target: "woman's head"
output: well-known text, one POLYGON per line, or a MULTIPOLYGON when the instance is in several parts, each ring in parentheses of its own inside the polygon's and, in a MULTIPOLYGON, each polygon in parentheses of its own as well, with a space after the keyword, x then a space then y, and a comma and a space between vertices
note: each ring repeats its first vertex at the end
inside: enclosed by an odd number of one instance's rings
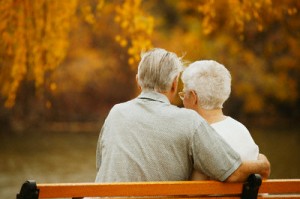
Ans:
POLYGON ((174 80, 179 74, 182 70, 182 63, 180 58, 178 58, 176 54, 159 48, 155 48, 147 52, 142 53, 140 62, 138 68, 137 79, 139 84, 143 90, 153 90, 159 92, 166 92, 170 90, 174 80))
POLYGON ((198 105, 202 108, 208 110, 223 108, 223 104, 228 98, 230 94, 231 90, 231 76, 228 70, 221 64, 215 61, 211 60, 205 60, 201 61, 197 61, 189 65, 187 69, 183 72, 182 76, 182 80, 184 84, 184 88, 187 92, 192 90, 196 92, 198 100, 198 105))

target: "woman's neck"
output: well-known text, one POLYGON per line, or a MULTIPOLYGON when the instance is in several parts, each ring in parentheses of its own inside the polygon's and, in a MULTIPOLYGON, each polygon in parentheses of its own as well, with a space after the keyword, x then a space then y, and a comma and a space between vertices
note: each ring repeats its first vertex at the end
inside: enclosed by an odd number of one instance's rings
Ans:
POLYGON ((207 110, 199 108, 197 112, 210 124, 222 121, 226 119, 226 116, 223 114, 222 109, 219 109, 207 110))

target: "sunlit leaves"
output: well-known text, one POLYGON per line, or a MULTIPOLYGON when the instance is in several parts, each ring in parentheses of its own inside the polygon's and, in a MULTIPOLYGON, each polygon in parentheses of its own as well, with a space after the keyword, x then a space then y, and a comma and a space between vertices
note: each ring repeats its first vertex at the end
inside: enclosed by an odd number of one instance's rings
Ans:
POLYGON ((53 1, 43 0, 34 1, 28 0, 21 0, 17 1, 3 0, 0 6, 0 23, 1 45, 1 58, 0 62, 1 66, 1 94, 7 98, 5 104, 6 107, 12 107, 15 102, 17 91, 23 81, 34 81, 37 89, 41 89, 45 82, 45 78, 47 74, 56 68, 65 56, 66 50, 68 46, 68 35, 77 4, 77 0, 64 1, 54 0, 53 1))
POLYGON ((204 0, 199 3, 195 1, 193 7, 197 7, 201 15, 199 18, 202 24, 202 30, 203 34, 214 40, 227 50, 223 52, 226 57, 222 58, 222 62, 230 68, 233 75, 233 92, 235 96, 243 100, 243 110, 246 112, 260 112, 267 107, 270 99, 274 102, 281 103, 295 103, 299 97, 299 81, 297 77, 299 76, 299 52, 299 32, 299 13, 300 5, 299 1, 292 0, 282 1, 263 0, 259 1, 253 0, 244 1, 236 0, 204 0))
MULTIPOLYGON (((123 83, 128 81, 127 77, 137 68, 141 51, 149 49, 153 46, 166 48, 191 61, 202 59, 214 59, 229 67, 233 77, 232 99, 243 103, 240 111, 253 112, 259 112, 272 102, 279 103, 295 103, 299 102, 300 50, 300 1, 296 0, 277 1, 273 0, 193 0, 187 1, 173 0, 152 1, 130 0, 115 1, 95 0, 82 1, 74 0, 0 0, 0 90, 2 98, 6 99, 6 106, 11 107, 15 102, 20 86, 26 81, 34 82, 37 91, 46 88, 49 92, 56 93, 67 92, 71 89, 81 91, 91 83, 91 79, 99 79, 106 82, 121 70, 125 73, 120 77, 113 77, 123 83), (54 81, 53 71, 59 71, 59 81, 54 81), (61 64, 65 57, 68 52, 68 60, 61 64), (67 50, 71 40, 73 49, 67 50), (75 81, 64 82, 66 77, 75 81), (77 87, 73 88, 74 82, 78 82, 77 87), (71 29, 72 35, 68 37, 71 29), (58 66, 63 67, 58 70, 58 66)), ((110 91, 108 84, 101 84, 101 89, 104 94, 110 91)), ((50 108, 52 103, 47 102, 46 106, 50 108)))
POLYGON ((115 22, 119 24, 121 30, 120 34, 116 35, 115 39, 123 48, 127 48, 129 57, 128 64, 134 69, 136 68, 137 64, 140 59, 140 52, 143 50, 147 50, 152 47, 151 37, 154 26, 154 20, 152 16, 146 14, 142 9, 141 0, 125 0, 123 4, 116 7, 116 11, 115 22))
POLYGON ((264 30, 266 24, 270 22, 270 19, 273 20, 277 18, 282 19, 287 15, 294 15, 298 12, 298 8, 293 5, 293 1, 283 1, 261 0, 260 1, 254 0, 241 1, 239 0, 205 0, 198 5, 198 10, 203 16, 202 22, 203 28, 203 32, 206 34, 211 34, 212 32, 220 30, 220 28, 225 28, 232 29, 238 33, 242 33, 246 30, 246 26, 254 25, 255 29, 260 32, 264 30))
MULTIPOLYGON (((100 14, 105 6, 105 0, 88 1, 78 4, 77 0, 64 1, 54 0, 53 1, 45 0, 34 1, 28 0, 15 0, 4 0, 0 2, 0 22, 1 46, 0 50, 1 56, 0 62, 1 66, 0 83, 1 81, 1 95, 6 98, 5 107, 12 107, 15 103, 17 92, 23 81, 34 81, 37 89, 41 90, 45 86, 51 91, 55 90, 53 86, 54 82, 49 82, 49 75, 61 62, 65 57, 69 43, 68 36, 71 27, 76 19, 76 11, 78 8, 85 22, 93 26, 101 23, 100 14)), ((121 3, 113 3, 107 2, 107 4, 114 4, 115 12, 115 18, 114 22, 120 25, 120 31, 112 35, 122 48, 125 48, 128 54, 128 62, 131 67, 135 68, 137 64, 141 50, 148 50, 152 45, 150 38, 154 27, 154 20, 152 16, 146 14, 141 7, 141 0, 128 0, 121 3)))

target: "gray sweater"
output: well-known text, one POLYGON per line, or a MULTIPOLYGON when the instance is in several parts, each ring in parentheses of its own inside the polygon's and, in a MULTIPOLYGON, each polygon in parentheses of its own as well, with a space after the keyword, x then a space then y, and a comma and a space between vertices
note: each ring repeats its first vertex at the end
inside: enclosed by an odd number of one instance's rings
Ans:
POLYGON ((183 108, 179 108, 170 104, 169 100, 165 95, 154 92, 142 92, 140 96, 130 101, 115 105, 111 110, 105 121, 100 133, 97 145, 96 158, 96 165, 97 171, 96 182, 162 181, 170 181, 189 180, 193 169, 198 170, 213 179, 223 181, 233 173, 238 168, 241 163, 240 157, 215 131, 209 124, 194 111, 183 108))

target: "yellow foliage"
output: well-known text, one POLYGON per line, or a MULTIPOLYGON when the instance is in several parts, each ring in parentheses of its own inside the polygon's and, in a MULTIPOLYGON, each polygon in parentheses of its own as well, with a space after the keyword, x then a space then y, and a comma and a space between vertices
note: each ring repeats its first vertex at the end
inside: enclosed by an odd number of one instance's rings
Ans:
POLYGON ((203 27, 203 31, 205 35, 207 35, 211 33, 215 30, 215 23, 213 23, 214 19, 216 15, 216 10, 214 9, 215 3, 215 1, 213 0, 205 1, 207 2, 202 5, 199 5, 197 10, 205 16, 203 19, 202 23, 203 27))
POLYGON ((115 39, 120 45, 120 46, 124 48, 128 48, 128 53, 129 57, 128 62, 132 69, 136 68, 139 61, 139 56, 141 51, 146 50, 152 47, 151 36, 153 31, 154 25, 154 17, 150 16, 143 12, 141 8, 141 0, 125 0, 123 4, 115 8, 116 14, 114 20, 121 28, 121 36, 118 35, 115 39))
POLYGON ((257 94, 253 94, 246 97, 245 100, 244 110, 248 113, 258 112, 262 110, 264 107, 264 102, 262 101, 263 99, 260 95, 256 93, 257 94))
POLYGON ((90 24, 94 24, 95 22, 95 18, 93 12, 92 14, 92 10, 90 5, 83 5, 81 9, 82 13, 84 16, 85 21, 90 24))
MULTIPOLYGON (((109 72, 100 68, 124 65, 119 63, 125 57, 131 69, 135 70, 140 59, 140 51, 147 50, 153 46, 152 42, 181 55, 186 53, 186 58, 190 60, 199 59, 215 59, 231 67, 234 84, 232 85, 234 95, 245 102, 244 110, 250 112, 258 111, 267 103, 266 98, 284 102, 295 102, 299 99, 298 62, 300 56, 298 31, 299 25, 298 19, 300 6, 297 0, 276 1, 272 0, 212 0, 190 1, 165 1, 158 6, 156 1, 127 0, 110 2, 102 0, 83 1, 73 0, 0 0, 0 94, 6 99, 5 106, 12 107, 15 102, 18 90, 24 81, 33 81, 39 93, 44 88, 57 94, 73 88, 74 83, 81 82, 76 85, 77 90, 84 90, 85 82, 89 82, 91 76, 98 77, 92 70, 105 71, 102 77, 114 74, 116 69, 109 72), (67 63, 63 69, 56 70, 66 55, 69 44, 69 33, 74 23, 79 21, 84 26, 73 30, 71 39, 77 38, 72 43, 75 50, 69 53, 67 63), (61 73, 71 74, 73 81, 66 82, 61 73), (54 81, 53 71, 59 71, 60 77, 59 81, 54 81), (119 56, 119 48, 126 52, 127 56, 119 56), (81 38, 84 31, 89 32, 85 37, 81 38), (154 22, 158 29, 154 32, 154 22), (79 20, 78 16, 82 17, 83 21, 79 20), (156 10, 151 10, 152 5, 156 10)), ((45 107, 52 108, 51 102, 45 102, 45 107)))
MULTIPOLYGON (((198 11, 203 15, 202 26, 203 24, 203 30, 204 34, 210 34, 217 29, 218 25, 218 19, 223 19, 219 21, 223 21, 224 19, 228 22, 225 24, 230 26, 227 28, 233 28, 239 33, 243 33, 245 30, 245 23, 251 21, 257 24, 256 26, 258 31, 263 31, 264 25, 264 19, 263 15, 267 15, 272 16, 277 8, 278 7, 274 8, 273 5, 272 0, 263 0, 259 1, 253 0, 244 1, 236 0, 226 0, 218 1, 210 0, 206 0, 198 7, 198 11), (224 6, 227 9, 224 13, 224 6)), ((289 13, 295 13, 295 9, 290 9, 289 13)), ((219 25, 224 25, 223 23, 219 25)))
POLYGON ((53 82, 50 84, 50 90, 52 91, 56 91, 57 87, 57 84, 53 82))
POLYGON ((46 108, 49 109, 52 107, 52 104, 48 99, 45 104, 46 108))
POLYGON ((66 50, 68 46, 68 35, 77 4, 77 0, 62 1, 58 0, 49 1, 45 0, 32 1, 32 0, 13 1, 9 0, 2 0, 0 6, 0 22, 1 48, 1 86, 1 94, 6 97, 5 107, 11 107, 15 104, 16 93, 22 81, 27 80, 34 80, 37 89, 41 89, 45 81, 46 72, 50 72, 56 68, 65 56, 66 50))

